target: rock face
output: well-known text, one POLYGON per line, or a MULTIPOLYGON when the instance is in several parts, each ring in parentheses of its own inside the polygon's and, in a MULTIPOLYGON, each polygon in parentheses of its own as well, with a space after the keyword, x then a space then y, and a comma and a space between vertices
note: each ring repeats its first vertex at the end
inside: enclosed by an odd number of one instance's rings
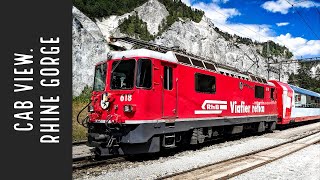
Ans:
POLYGON ((79 95, 86 85, 91 86, 93 81, 94 71, 94 65, 105 57, 109 49, 98 26, 82 13, 74 7, 72 12, 73 14, 72 39, 73 37, 73 54, 72 61, 73 65, 72 69, 73 91, 73 95, 75 96, 79 95))
POLYGON ((116 37, 125 35, 126 34, 122 34, 119 30, 118 27, 124 20, 126 18, 137 13, 140 19, 145 22, 147 23, 147 28, 149 32, 149 33, 154 35, 158 33, 158 28, 162 21, 165 20, 169 13, 163 4, 160 3, 156 0, 150 0, 141 6, 134 9, 134 11, 125 14, 120 16, 116 16, 114 15, 100 19, 96 19, 96 23, 97 25, 101 30, 105 39, 107 39, 111 36, 115 36, 116 37))
POLYGON ((313 78, 318 77, 319 79, 320 75, 320 63, 318 64, 313 67, 312 67, 310 71, 311 71, 311 74, 313 78))
POLYGON ((164 5, 160 3, 156 0, 150 0, 150 1, 135 9, 135 10, 138 14, 139 18, 143 21, 147 23, 147 28, 149 32, 150 33, 154 35, 158 33, 158 28, 162 21, 163 20, 169 15, 169 13, 164 5))
MULTIPOLYGON (((147 23, 147 29, 152 34, 157 34, 159 25, 169 14, 164 5, 155 0, 150 0, 141 6, 136 8, 133 12, 127 13, 121 16, 111 16, 100 19, 96 19, 96 23, 92 21, 77 9, 73 7, 73 95, 79 95, 85 85, 91 86, 93 81, 93 72, 94 64, 106 56, 107 52, 110 50, 105 41, 111 36, 119 37, 125 35, 121 33, 118 27, 124 19, 133 14, 137 13, 140 19, 147 23)), ((229 65, 240 69, 240 70, 252 72, 254 74, 267 78, 267 59, 258 54, 256 50, 261 50, 262 47, 252 45, 248 46, 243 44, 237 44, 227 40, 214 30, 214 25, 208 17, 203 16, 202 20, 198 23, 188 20, 180 20, 171 25, 171 27, 160 36, 156 38, 154 42, 158 44, 164 45, 169 47, 178 46, 190 53, 207 58, 209 60, 229 65)), ((289 72, 295 72, 297 67, 293 65, 284 65, 281 67, 281 81, 287 82, 289 72)), ((270 79, 279 79, 279 75, 271 72, 270 79)), ((120 44, 130 49, 130 45, 120 44)), ((278 61, 283 59, 277 57, 278 61)))
MULTIPOLYGON (((248 71, 260 76, 267 78, 267 58, 262 57, 256 50, 262 47, 251 45, 249 46, 228 41, 227 41, 213 29, 214 26, 209 19, 204 16, 201 22, 197 23, 190 21, 182 21, 176 22, 163 34, 155 40, 156 43, 171 47, 176 46, 186 50, 188 52, 206 58, 210 60, 235 67, 243 71, 248 71)), ((287 72, 293 72, 295 68, 291 65, 283 65, 281 68, 281 81, 287 81, 288 77, 287 72)), ((271 72, 270 75, 270 79, 279 79, 279 75, 271 72)), ((277 57, 278 60, 283 60, 285 59, 277 57)))

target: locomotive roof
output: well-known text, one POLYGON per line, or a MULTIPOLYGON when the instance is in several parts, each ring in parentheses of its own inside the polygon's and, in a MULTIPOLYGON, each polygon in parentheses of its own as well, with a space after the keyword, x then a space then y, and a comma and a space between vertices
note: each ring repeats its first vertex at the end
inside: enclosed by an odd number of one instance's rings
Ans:
POLYGON ((146 57, 158 59, 171 62, 173 63, 177 63, 178 62, 176 58, 176 57, 172 51, 169 51, 165 53, 154 51, 147 49, 133 49, 135 50, 118 51, 114 51, 109 54, 112 56, 112 59, 121 59, 123 56, 127 58, 136 57, 146 57))
POLYGON ((259 82, 265 84, 267 84, 267 80, 249 73, 244 73, 235 68, 221 64, 217 64, 217 63, 202 59, 201 57, 191 56, 186 54, 178 53, 173 51, 161 52, 143 48, 141 49, 137 49, 121 51, 114 51, 110 52, 108 60, 109 59, 120 59, 123 57, 127 58, 140 57, 144 57, 153 58, 174 63, 181 63, 186 65, 193 66, 199 68, 203 68, 210 71, 213 71, 227 75, 253 81, 259 82), (195 62, 199 62, 196 65, 195 62))
POLYGON ((257 76, 256 76, 248 71, 244 72, 236 68, 223 64, 217 62, 213 62, 205 58, 188 53, 184 50, 182 50, 176 47, 168 47, 150 42, 145 41, 128 37, 110 37, 109 45, 115 46, 118 50, 125 50, 123 51, 119 51, 111 53, 111 58, 109 54, 108 59, 121 59, 124 55, 126 58, 135 57, 146 57, 153 58, 174 63, 184 64, 185 65, 217 72, 221 74, 238 78, 262 83, 267 85, 267 79, 257 76), (137 45, 144 48, 141 49, 127 50, 123 47, 113 44, 113 42, 121 41, 130 44, 137 45))

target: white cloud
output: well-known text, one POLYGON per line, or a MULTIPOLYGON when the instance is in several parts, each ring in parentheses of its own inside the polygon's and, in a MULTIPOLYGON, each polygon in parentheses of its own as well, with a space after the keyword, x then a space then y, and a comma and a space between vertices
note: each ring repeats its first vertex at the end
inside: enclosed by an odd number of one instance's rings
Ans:
POLYGON ((268 1, 263 4, 262 5, 263 8, 269 11, 274 12, 279 12, 283 14, 287 14, 288 13, 288 9, 292 8, 291 7, 291 5, 287 2, 284 0, 279 0, 277 1, 268 1))
MULTIPOLYGON (((231 34, 236 34, 242 37, 247 37, 257 41, 264 42, 270 40, 285 46, 292 52, 296 58, 308 56, 320 55, 320 40, 308 40, 301 37, 294 37, 289 33, 282 35, 277 36, 274 31, 270 27, 270 25, 262 24, 249 24, 231 23, 227 20, 235 16, 240 16, 241 14, 237 9, 233 8, 223 8, 219 7, 216 3, 212 2, 208 4, 200 2, 191 6, 194 8, 200 9, 204 11, 206 16, 212 20, 212 21, 218 28, 231 34)), ((290 22, 281 22, 276 25, 281 26, 288 25, 290 22)))
POLYGON ((191 6, 191 0, 180 0, 188 6, 191 6))
POLYGON ((287 14, 290 8, 292 8, 292 4, 297 8, 305 8, 316 7, 320 6, 320 3, 317 3, 312 1, 308 1, 290 0, 279 0, 275 1, 267 1, 260 6, 268 11, 275 13, 278 12, 282 14, 287 14), (290 4, 288 3, 289 1, 290 3, 290 4))
POLYGON ((275 37, 274 36, 274 41, 284 45, 289 48, 289 50, 293 52, 295 57, 307 56, 311 56, 320 55, 320 40, 307 40, 303 38, 299 37, 291 37, 293 36, 289 33, 285 34, 287 35, 282 35, 275 37))
POLYGON ((270 35, 274 34, 273 33, 270 29, 268 25, 250 24, 242 24, 239 23, 235 24, 225 24, 223 28, 223 26, 219 27, 221 29, 231 34, 236 34, 242 37, 247 37, 260 42, 266 41, 271 39, 270 35))
POLYGON ((282 26, 286 26, 290 23, 288 22, 283 22, 279 23, 277 23, 275 24, 279 27, 282 26))
POLYGON ((233 8, 220 8, 217 4, 213 3, 205 4, 207 3, 200 2, 191 6, 194 8, 200 9, 204 11, 207 17, 219 23, 221 23, 225 24, 228 18, 230 18, 234 16, 240 15, 240 13, 237 9, 233 8))
POLYGON ((230 23, 229 24, 228 19, 237 16, 241 15, 241 14, 237 9, 233 8, 222 8, 218 6, 218 5, 214 3, 215 0, 212 1, 214 2, 207 4, 202 2, 195 4, 191 7, 195 8, 200 9, 204 11, 206 16, 211 19, 214 24, 222 30, 227 32, 231 34, 236 34, 240 36, 245 37, 251 38, 255 40, 260 41, 269 40, 264 37, 272 33, 269 29, 267 25, 250 24, 230 23))
POLYGON ((217 3, 226 3, 230 0, 212 0, 212 2, 217 3))

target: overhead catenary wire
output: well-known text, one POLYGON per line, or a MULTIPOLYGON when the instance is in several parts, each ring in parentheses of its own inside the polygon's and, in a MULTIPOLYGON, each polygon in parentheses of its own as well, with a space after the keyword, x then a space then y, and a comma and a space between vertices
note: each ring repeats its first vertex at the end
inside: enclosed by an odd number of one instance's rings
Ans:
MULTIPOLYGON (((250 28, 249 28, 242 24, 237 24, 255 33, 264 37, 268 40, 272 39, 269 37, 267 37, 263 35, 258 32, 255 31, 250 28)), ((319 39, 318 35, 315 33, 306 21, 298 11, 296 11, 303 20, 307 25, 310 30, 315 34, 315 36, 319 39)), ((225 26, 223 27, 225 27, 239 33, 240 34, 244 35, 246 37, 248 36, 243 34, 229 27, 225 26)), ((268 61, 268 77, 269 79, 269 74, 270 68, 273 68, 270 66, 269 59, 268 61)), ((215 9, 212 9, 215 11, 225 17, 228 18, 227 16, 215 9)), ((279 39, 276 40, 280 42, 284 45, 286 45, 286 43, 285 43, 279 39)), ((278 70, 279 70, 279 81, 280 79, 280 73, 281 65, 278 70)), ((317 7, 317 11, 319 14, 319 11, 317 7)), ((317 6, 312 2, 314 4, 315 8, 317 6)), ((220 23, 217 24, 221 24, 219 25, 224 26, 220 23)), ((283 63, 286 64, 291 64, 287 62, 288 63, 283 63)), ((253 64, 249 69, 254 65, 255 64, 253 64)), ((260 30, 260 25, 259 27, 259 32, 260 30)), ((259 42, 260 40, 260 36, 259 37, 259 42)), ((292 4, 291 4, 293 8, 294 8, 292 4)), ((289 1, 288 3, 290 4, 289 1)), ((212 21, 214 21, 213 19, 212 21)), ((271 27, 270 29, 272 29, 271 27)), ((275 64, 277 64, 276 62, 275 64)), ((282 66, 282 63, 281 64, 282 66)), ((296 63, 295 64, 296 66, 296 63)))
POLYGON ((320 64, 320 57, 314 57, 310 58, 304 58, 292 60, 289 60, 277 62, 269 63, 270 64, 281 64, 279 63, 284 64, 299 63, 305 63, 309 62, 310 63, 315 62, 319 62, 320 64))
MULTIPOLYGON (((267 37, 263 35, 258 32, 255 31, 250 28, 249 28, 242 24, 237 24, 253 32, 266 38, 267 40, 267 44, 270 39, 271 41, 271 38, 269 37, 267 37)), ((223 25, 212 19, 211 20, 222 26, 239 33, 240 34, 241 34, 245 37, 247 37, 247 35, 245 35, 242 33, 227 26, 223 25)), ((247 71, 249 71, 252 67, 254 64, 258 63, 253 60, 243 51, 248 58, 255 63, 253 64, 249 67, 247 71)), ((215 9, 212 9, 215 11, 225 17, 228 18, 227 16, 215 9)), ((285 45, 287 44, 282 41, 278 39, 276 39, 284 45, 285 45)), ((268 67, 268 72, 272 67, 268 64, 267 69, 268 67)), ((250 46, 249 47, 253 52, 254 54, 254 52, 250 46)), ((268 63, 269 63, 269 57, 268 59, 268 63)), ((259 25, 259 29, 260 31, 260 27, 259 25)), ((260 40, 258 41, 261 42, 260 40)), ((242 50, 241 47, 240 49, 242 50)), ((255 53, 254 55, 256 56, 255 53)), ((258 37, 260 38, 260 36, 258 37)), ((269 45, 268 43, 267 45, 269 45)), ((272 57, 271 59, 273 59, 272 57)), ((278 71, 280 71, 279 69, 278 71)), ((253 42, 252 43, 253 45, 253 42)), ((269 48, 268 49, 269 51, 269 48)))
MULTIPOLYGON (((266 35, 261 34, 258 32, 242 24, 236 24, 239 25, 253 32, 266 38, 267 41, 272 40, 272 38, 270 37, 264 36, 266 35)), ((215 11, 225 17, 227 18, 229 17, 224 14, 215 9, 212 9, 215 11)), ((245 36, 246 38, 247 36, 248 35, 244 35, 244 34, 237 31, 233 29, 226 26, 224 27, 226 27, 245 36)), ((286 45, 287 44, 282 41, 278 39, 276 40, 282 43, 282 44, 286 45)), ((217 23, 219 24, 223 26, 221 23, 217 23)), ((270 29, 271 29, 273 28, 267 27, 270 29)), ((210 20, 214 21, 213 19, 210 20)), ((259 28, 260 30, 260 25, 259 28)))
MULTIPOLYGON (((262 34, 259 34, 259 33, 255 31, 250 28, 247 27, 242 24, 237 24, 251 31, 260 35, 262 34)), ((229 17, 224 14, 215 9, 212 9, 215 11, 225 17, 227 18, 229 17)), ((240 32, 236 31, 237 32, 239 33, 240 32)), ((240 33, 241 34, 243 35, 244 34, 240 33)), ((213 20, 212 18, 211 20, 213 20)))
MULTIPOLYGON (((260 34, 260 33, 256 31, 251 29, 252 28, 246 27, 246 26, 242 24, 237 24, 255 33, 264 37, 268 40, 273 40, 269 37, 264 36, 266 35, 260 34)), ((302 18, 307 25, 309 29, 311 29, 311 30, 315 36, 319 39, 320 39, 318 35, 314 32, 309 25, 305 20, 306 19, 303 19, 302 15, 297 11, 296 11, 302 18)), ((217 24, 221 24, 219 25, 223 26, 236 32, 245 36, 245 37, 249 37, 248 36, 243 34, 244 33, 240 33, 240 32, 233 29, 227 26, 225 26, 220 23, 217 24)), ((215 9, 212 9, 216 12, 227 18, 229 17, 224 14, 215 9)), ((283 43, 281 44, 285 45, 288 44, 284 42, 279 39, 276 39, 277 41, 283 43)), ((313 3, 315 2, 311 1, 316 8, 316 9, 320 16, 319 8, 318 10, 317 6, 313 3)), ((293 4, 290 3, 286 0, 286 1, 290 4, 290 6, 291 4, 294 9, 293 4)), ((299 1, 301 2, 296 2, 295 4, 303 2, 304 1, 299 1)), ((211 20, 215 22, 217 21, 211 20)), ((271 29, 274 29, 272 28, 268 27, 271 29)), ((304 0, 306 1, 308 0, 304 0)), ((260 26, 259 27, 260 29, 260 26)))
MULTIPOLYGON (((242 24, 238 24, 243 27, 244 27, 249 30, 253 32, 266 38, 267 40, 267 44, 269 40, 273 40, 269 37, 265 37, 267 36, 261 34, 260 33, 255 31, 250 28, 249 28, 242 24)), ((268 56, 268 60, 267 64, 268 63, 267 67, 268 73, 268 79, 269 77, 269 71, 275 72, 271 69, 275 67, 271 67, 269 63, 269 58, 268 56)), ((245 36, 243 37, 247 37, 247 35, 245 35, 244 34, 229 27, 225 26, 220 23, 218 23, 218 24, 239 33, 240 34, 244 35, 245 36)), ((249 57, 250 60, 254 62, 255 63, 251 65, 248 69, 247 71, 249 71, 252 67, 252 66, 257 63, 259 63, 254 61, 245 53, 246 56, 249 57)), ((227 16, 217 10, 213 9, 215 11, 225 17, 228 18, 227 16)), ((285 43, 279 39, 276 40, 280 42, 284 45, 286 45, 286 43, 285 43)), ((280 69, 277 69, 277 70, 279 73, 279 78, 280 76, 280 69)), ((212 19, 211 20, 213 21, 217 23, 217 22, 212 19)), ((252 51, 253 51, 251 47, 249 46, 252 51)), ((275 59, 271 58, 272 59, 274 60, 275 59)), ((259 28, 260 30, 260 25, 259 28)), ((241 47, 240 49, 242 50, 241 47)), ((260 40, 259 42, 261 42, 260 40)), ((267 45, 269 45, 268 43, 267 45)), ((259 37, 260 39, 260 36, 259 37)), ((269 48, 268 49, 269 51, 269 48)))
POLYGON ((318 13, 320 17, 320 12, 318 8, 314 3, 313 0, 312 2, 315 7, 317 12, 318 12, 318 13))
POLYGON ((312 3, 316 9, 316 10, 320 16, 320 12, 317 6, 313 1, 307 0, 302 0, 294 3, 293 4, 293 5, 301 3, 307 1, 312 3))
MULTIPOLYGON (((216 23, 221 25, 222 26, 234 31, 239 33, 240 34, 244 35, 245 37, 245 35, 240 32, 233 29, 229 27, 225 26, 220 23, 216 22, 218 21, 211 20, 214 21, 216 23)), ((243 49, 239 48, 249 59, 255 63, 255 62, 243 49)), ((249 48, 252 49, 250 50, 254 52, 252 48, 251 47, 250 45, 249 48)))
POLYGON ((315 33, 311 27, 303 17, 298 10, 295 10, 294 4, 291 3, 287 0, 286 0, 287 2, 288 3, 292 6, 293 10, 300 16, 303 21, 315 36, 320 40, 320 37, 315 33))
MULTIPOLYGON (((251 69, 254 64, 257 64, 258 66, 258 60, 255 61, 252 59, 251 58, 247 53, 240 48, 239 49, 244 52, 244 54, 254 63, 248 68, 247 72, 251 69)), ((212 19, 211 20, 218 24, 220 24, 220 25, 229 29, 243 35, 245 37, 246 37, 248 36, 244 34, 227 26, 223 25, 212 19)), ((241 26, 257 34, 261 35, 261 34, 253 30, 252 29, 245 26, 241 24, 238 24, 241 26)), ((227 16, 220 12, 214 9, 213 10, 225 17, 228 18, 227 16)), ((250 45, 249 46, 250 50, 251 50, 257 60, 256 54, 255 56, 254 51, 253 49, 252 49, 250 45)), ((265 38, 269 39, 268 37, 265 38)), ((262 36, 266 37, 263 35, 262 35, 262 36)), ((255 40, 257 41, 256 38, 255 40)), ((254 39, 253 37, 252 39, 254 39)), ((259 27, 260 29, 260 26, 259 27)), ((252 43, 253 45, 253 42, 252 43)))
POLYGON ((309 0, 302 0, 298 1, 292 4, 297 4, 307 1, 311 1, 309 0))

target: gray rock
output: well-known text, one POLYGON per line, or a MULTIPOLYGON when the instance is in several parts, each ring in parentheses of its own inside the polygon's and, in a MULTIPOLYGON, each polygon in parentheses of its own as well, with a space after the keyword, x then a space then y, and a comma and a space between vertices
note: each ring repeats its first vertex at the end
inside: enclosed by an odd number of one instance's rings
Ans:
POLYGON ((147 28, 150 33, 154 35, 158 33, 158 28, 162 21, 163 19, 164 21, 169 14, 169 13, 164 5, 160 3, 156 0, 151 0, 141 6, 136 8, 135 10, 138 14, 139 18, 143 21, 147 23, 147 28))
POLYGON ((73 40, 72 53, 72 72, 73 92, 73 96, 79 95, 86 85, 91 86, 93 81, 94 71, 94 65, 98 62, 102 60, 106 57, 106 53, 109 51, 109 47, 106 45, 106 41, 103 36, 100 30, 95 23, 73 6, 73 15, 72 36, 73 40))

